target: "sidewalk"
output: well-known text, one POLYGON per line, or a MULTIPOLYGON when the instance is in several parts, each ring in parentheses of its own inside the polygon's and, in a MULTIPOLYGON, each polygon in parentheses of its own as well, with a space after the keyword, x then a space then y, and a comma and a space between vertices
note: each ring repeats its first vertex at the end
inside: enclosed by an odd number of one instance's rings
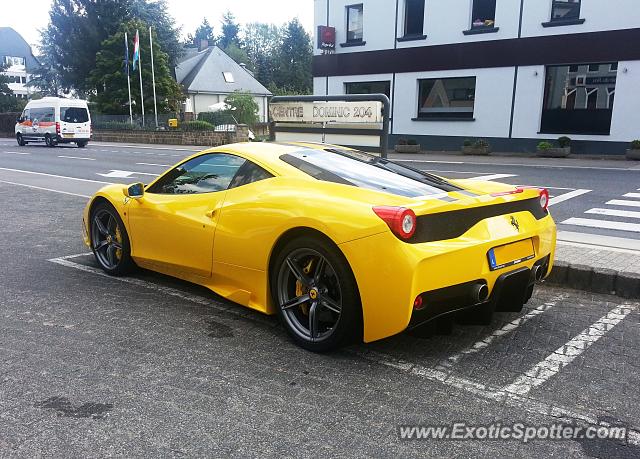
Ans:
POLYGON ((640 251, 629 249, 611 247, 591 246, 577 242, 571 242, 559 240, 557 244, 556 257, 554 268, 546 282, 551 284, 595 293, 612 294, 625 298, 640 299, 640 251))

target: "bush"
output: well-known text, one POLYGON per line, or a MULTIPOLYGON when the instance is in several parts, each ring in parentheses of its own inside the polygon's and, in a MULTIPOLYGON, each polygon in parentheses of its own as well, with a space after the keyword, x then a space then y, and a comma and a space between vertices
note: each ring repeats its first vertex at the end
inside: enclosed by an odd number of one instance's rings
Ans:
POLYGON ((418 145, 418 142, 414 139, 408 139, 407 141, 407 145, 418 145))
POLYGON ((571 143, 571 139, 569 137, 565 136, 560 136, 557 141, 560 147, 563 148, 569 147, 571 143))
POLYGON ((537 146, 537 149, 543 151, 549 150, 549 149, 553 148, 553 145, 549 142, 545 141, 541 141, 537 146))
POLYGON ((198 114, 197 120, 207 122, 215 126, 227 124, 236 124, 234 119, 232 115, 229 111, 223 110, 225 111, 211 112, 202 112, 198 114))
POLYGON ((180 128, 184 131, 204 131, 209 130, 213 131, 215 128, 215 126, 209 122, 197 120, 198 121, 188 121, 181 123, 180 128))
POLYGON ((130 131, 134 130, 139 127, 137 125, 133 125, 129 122, 123 121, 105 121, 101 122, 96 122, 92 123, 93 128, 100 130, 111 130, 126 131, 130 131))
POLYGON ((471 147, 473 145, 473 141, 470 139, 465 139, 463 142, 463 146, 466 147, 471 147))
POLYGON ((488 141, 484 139, 478 139, 473 143, 473 147, 477 149, 486 148, 490 147, 490 145, 488 141))
POLYGON ((640 150, 640 140, 633 140, 630 144, 630 149, 635 150, 640 150))

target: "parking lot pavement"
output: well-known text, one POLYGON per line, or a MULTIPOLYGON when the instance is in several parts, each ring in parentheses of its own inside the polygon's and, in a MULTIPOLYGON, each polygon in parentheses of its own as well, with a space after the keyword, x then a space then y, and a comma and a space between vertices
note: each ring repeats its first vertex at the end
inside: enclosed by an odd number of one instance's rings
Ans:
POLYGON ((292 345, 276 320, 234 305, 199 287, 144 271, 128 278, 110 278, 99 272, 80 240, 80 212, 86 200, 77 196, 50 193, 0 183, 2 289, 0 293, 0 456, 202 456, 371 457, 478 456, 505 457, 640 457, 638 380, 640 369, 636 355, 640 338, 638 302, 556 288, 540 288, 522 313, 496 314, 490 326, 454 326, 452 334, 427 338, 405 334, 367 345, 358 345, 327 355, 312 354, 292 345), (629 428, 627 440, 592 439, 519 441, 515 440, 400 440, 400 425, 448 425, 457 421, 477 426, 497 422, 545 426, 560 421, 581 426, 623 425, 629 428))

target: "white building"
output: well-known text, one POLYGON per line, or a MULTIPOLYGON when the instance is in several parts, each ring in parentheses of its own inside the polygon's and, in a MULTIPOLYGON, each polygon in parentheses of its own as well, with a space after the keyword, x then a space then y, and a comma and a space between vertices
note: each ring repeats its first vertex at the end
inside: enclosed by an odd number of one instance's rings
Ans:
POLYGON ((315 25, 335 27, 335 51, 314 51, 314 94, 331 94, 383 92, 391 98, 391 143, 401 137, 417 139, 425 149, 459 149, 464 138, 487 138, 497 151, 532 151, 540 140, 567 135, 573 139, 574 151, 588 153, 622 153, 630 141, 640 136, 640 7, 636 0, 315 0, 315 25))
POLYGON ((185 112, 196 115, 202 112, 212 111, 211 106, 219 106, 224 103, 226 97, 236 91, 248 92, 252 95, 259 108, 258 117, 260 122, 266 122, 268 118, 268 98, 273 94, 260 83, 246 67, 240 65, 216 46, 209 46, 205 39, 199 48, 187 48, 186 53, 175 69, 177 82, 182 85, 186 93, 185 112))
POLYGON ((36 68, 39 64, 33 55, 31 48, 21 35, 13 29, 9 27, 0 27, 0 64, 6 67, 3 73, 9 77, 9 87, 15 96, 19 98, 28 99, 32 91, 27 87, 27 83, 30 78, 31 70, 36 68))

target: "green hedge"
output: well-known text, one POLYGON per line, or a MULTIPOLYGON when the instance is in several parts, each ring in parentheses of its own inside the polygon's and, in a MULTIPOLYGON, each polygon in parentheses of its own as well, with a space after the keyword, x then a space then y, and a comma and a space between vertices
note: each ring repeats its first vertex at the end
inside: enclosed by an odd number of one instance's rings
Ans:
POLYGON ((211 130, 211 131, 215 130, 215 126, 211 123, 204 121, 198 120, 196 121, 187 121, 183 122, 179 125, 181 130, 186 131, 202 131, 211 130))

